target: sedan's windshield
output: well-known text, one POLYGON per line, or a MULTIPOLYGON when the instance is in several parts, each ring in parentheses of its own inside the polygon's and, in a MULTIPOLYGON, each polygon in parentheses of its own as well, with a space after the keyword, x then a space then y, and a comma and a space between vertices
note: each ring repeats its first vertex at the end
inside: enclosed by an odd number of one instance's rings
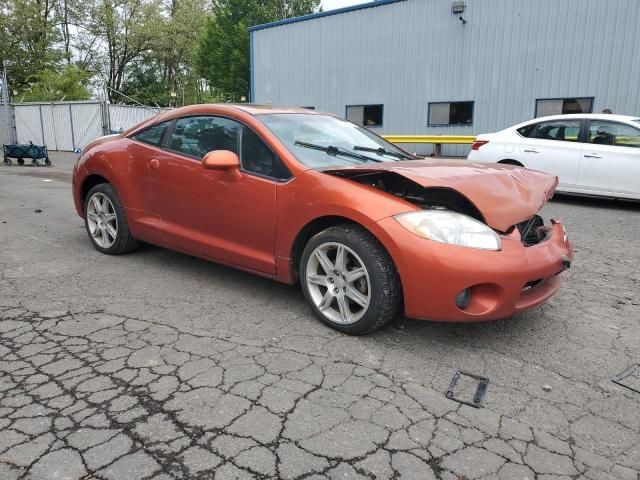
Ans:
POLYGON ((365 129, 350 122, 326 115, 308 114, 269 114, 261 115, 261 120, 279 139, 300 162, 311 168, 324 168, 332 166, 342 166, 353 165, 371 162, 388 162, 413 158, 405 152, 365 129))

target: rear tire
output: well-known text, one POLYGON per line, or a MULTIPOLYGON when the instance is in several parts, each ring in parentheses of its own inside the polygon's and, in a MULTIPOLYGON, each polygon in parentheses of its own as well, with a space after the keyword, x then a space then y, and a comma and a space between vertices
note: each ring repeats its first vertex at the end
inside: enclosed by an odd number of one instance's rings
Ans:
POLYGON ((6 166, 10 166, 12 164, 12 160, 6 157, 4 157, 4 163, 6 166))
POLYGON ((124 208, 118 196, 112 186, 107 183, 102 183, 93 187, 86 196, 84 208, 85 216, 85 226, 89 237, 96 250, 109 255, 117 255, 130 252, 138 248, 139 242, 130 233, 124 208))
POLYGON ((22 158, 18 158, 17 161, 18 165, 22 166, 23 164, 24 166, 24 159, 22 158))
POLYGON ((300 280, 303 292, 316 316, 324 323, 334 329, 352 335, 364 335, 379 329, 393 318, 399 310, 401 298, 401 285, 394 263, 385 249, 368 231, 356 225, 344 224, 328 228, 315 235, 309 240, 302 253, 299 270, 300 280))

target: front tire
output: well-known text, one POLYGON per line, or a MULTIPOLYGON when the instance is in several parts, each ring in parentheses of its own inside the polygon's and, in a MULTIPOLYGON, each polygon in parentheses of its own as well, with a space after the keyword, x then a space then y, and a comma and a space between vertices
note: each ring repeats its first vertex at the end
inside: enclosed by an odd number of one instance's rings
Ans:
POLYGON ((355 225, 345 224, 328 228, 312 237, 305 247, 301 257, 299 273, 303 292, 312 309, 322 322, 339 331, 354 335, 363 335, 377 330, 393 318, 399 309, 401 294, 400 283, 396 269, 390 256, 378 241, 367 230, 355 225))
POLYGON ((131 235, 123 206, 113 187, 107 183, 95 185, 88 193, 85 202, 85 227, 94 247, 99 251, 106 254, 115 255, 126 253, 134 250, 139 246, 139 242, 131 235))

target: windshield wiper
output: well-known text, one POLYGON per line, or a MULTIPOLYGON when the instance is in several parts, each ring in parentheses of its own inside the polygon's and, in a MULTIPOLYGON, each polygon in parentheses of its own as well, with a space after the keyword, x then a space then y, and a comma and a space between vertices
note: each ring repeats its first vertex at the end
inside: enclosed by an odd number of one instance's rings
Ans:
POLYGON ((371 152, 376 153, 380 155, 386 155, 393 156, 400 159, 407 159, 412 160, 413 158, 406 154, 392 151, 388 150, 383 147, 374 148, 370 147, 358 146, 354 146, 354 150, 360 151, 371 152))
POLYGON ((341 148, 333 146, 325 146, 308 143, 299 141, 295 141, 294 145, 325 152, 326 153, 331 156, 335 156, 339 155, 351 158, 362 161, 371 162, 382 162, 382 160, 377 159, 369 157, 365 155, 357 154, 341 148))

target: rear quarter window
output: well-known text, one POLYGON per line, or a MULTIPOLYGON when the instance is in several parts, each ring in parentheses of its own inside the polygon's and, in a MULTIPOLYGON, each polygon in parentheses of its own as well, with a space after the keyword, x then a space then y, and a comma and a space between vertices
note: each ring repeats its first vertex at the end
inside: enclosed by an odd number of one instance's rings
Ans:
POLYGON ((536 124, 531 124, 519 128, 518 127, 517 132, 524 137, 528 137, 527 138, 531 137, 532 133, 535 128, 536 124))

